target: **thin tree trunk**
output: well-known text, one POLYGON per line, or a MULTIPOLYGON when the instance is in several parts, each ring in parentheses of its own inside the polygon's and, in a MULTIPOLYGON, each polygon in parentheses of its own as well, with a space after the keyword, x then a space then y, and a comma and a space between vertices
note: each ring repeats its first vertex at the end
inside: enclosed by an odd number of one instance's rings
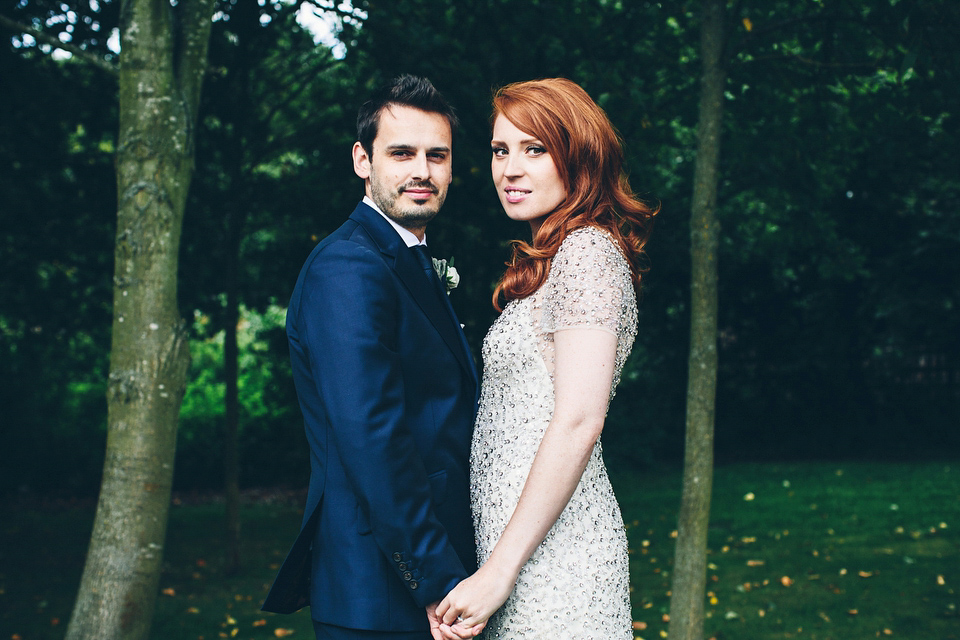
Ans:
POLYGON ((117 157, 118 219, 115 254, 114 305, 108 392, 108 442, 100 495, 92 536, 77 598, 67 631, 66 640, 138 640, 148 638, 159 580, 172 479, 177 424, 189 359, 185 329, 176 305, 178 252, 186 196, 193 170, 193 134, 200 88, 204 72, 213 1, 200 0, 173 8, 168 0, 125 0, 121 8, 120 114, 117 157))
POLYGON ((724 0, 704 0, 701 30, 701 53, 703 64, 691 224, 691 342, 689 358, 684 473, 673 574, 668 636, 673 640, 702 640, 706 578, 706 551, 713 472, 713 446, 717 364, 717 278, 718 224, 715 217, 723 108, 723 96, 726 74, 723 62, 724 0))
POLYGON ((227 298, 226 307, 224 351, 225 400, 224 464, 225 518, 227 537, 227 552, 225 572, 230 576, 240 572, 242 561, 240 547, 240 535, 241 531, 239 478, 240 472, 239 445, 239 408, 238 385, 239 372, 238 351, 239 296, 238 271, 241 215, 234 208, 227 215, 226 288, 227 298))

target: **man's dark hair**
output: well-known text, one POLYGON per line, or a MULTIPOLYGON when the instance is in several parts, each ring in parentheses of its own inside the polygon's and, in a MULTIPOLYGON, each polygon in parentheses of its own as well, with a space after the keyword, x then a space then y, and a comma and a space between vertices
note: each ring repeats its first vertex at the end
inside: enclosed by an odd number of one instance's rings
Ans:
POLYGON ((391 105, 400 105, 442 115, 448 120, 452 133, 456 132, 459 122, 454 109, 427 78, 404 74, 377 89, 368 101, 360 107, 357 119, 357 138, 364 150, 369 154, 373 153, 373 142, 378 132, 381 113, 391 105))

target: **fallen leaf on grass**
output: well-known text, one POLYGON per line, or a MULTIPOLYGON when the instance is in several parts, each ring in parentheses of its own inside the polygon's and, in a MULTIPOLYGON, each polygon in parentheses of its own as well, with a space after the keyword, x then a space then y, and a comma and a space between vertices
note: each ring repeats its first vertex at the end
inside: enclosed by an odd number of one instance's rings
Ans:
POLYGON ((766 563, 765 562, 764 560, 755 559, 751 559, 746 562, 747 566, 752 567, 762 566, 766 563))
POLYGON ((943 575, 938 575, 936 580, 938 585, 940 586, 944 586, 945 584, 945 579, 943 575))
POLYGON ((644 630, 647 628, 647 624, 645 622, 641 621, 634 621, 631 627, 635 630, 644 630))
POLYGON ((268 622, 264 619, 260 619, 253 622, 253 626, 256 627, 265 626, 268 622))
POLYGON ((859 571, 858 574, 861 578, 869 578, 873 576, 873 572, 865 571, 859 571))
POLYGON ((857 609, 850 609, 846 612, 851 616, 855 616, 859 613, 857 609))
POLYGON ((794 582, 791 578, 787 576, 783 576, 780 580, 781 584, 785 587, 790 587, 793 583, 794 582))
POLYGON ((274 630, 274 636, 278 638, 286 637, 295 633, 295 630, 291 629, 282 628, 278 628, 274 630))
POLYGON ((189 614, 198 614, 200 613, 200 609, 196 607, 190 607, 185 611, 189 614))
POLYGON ((175 596, 175 590, 172 588, 164 588, 161 593, 164 595, 171 596, 175 596))

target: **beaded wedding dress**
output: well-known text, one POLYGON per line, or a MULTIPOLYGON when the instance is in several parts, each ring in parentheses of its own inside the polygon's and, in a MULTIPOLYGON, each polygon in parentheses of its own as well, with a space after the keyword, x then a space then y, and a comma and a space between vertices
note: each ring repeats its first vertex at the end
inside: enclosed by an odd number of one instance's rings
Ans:
MULTIPOLYGON (((547 280, 533 296, 510 302, 488 332, 483 343, 483 375, 480 405, 471 450, 471 498, 478 541, 479 562, 485 562, 511 517, 553 410, 553 332, 571 328, 588 328, 612 332, 617 338, 615 371, 610 393, 612 399, 624 363, 630 352, 637 329, 637 307, 629 266, 612 237, 596 227, 575 230, 564 240, 552 262, 547 280)), ((601 455, 601 446, 598 440, 579 483, 561 516, 521 571, 515 589, 501 609, 490 620, 483 638, 517 640, 556 638, 576 640, 632 640, 627 545, 624 524, 601 455)))

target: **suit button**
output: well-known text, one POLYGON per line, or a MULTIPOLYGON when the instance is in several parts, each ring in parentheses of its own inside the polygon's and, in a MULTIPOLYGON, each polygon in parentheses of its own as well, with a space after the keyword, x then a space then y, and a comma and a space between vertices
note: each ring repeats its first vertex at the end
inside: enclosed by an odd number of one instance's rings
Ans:
POLYGON ((410 586, 411 590, 416 590, 418 587, 418 583, 415 581, 413 581, 409 583, 409 588, 410 586))
POLYGON ((402 554, 398 552, 394 552, 392 557, 395 562, 400 562, 402 559, 402 554))
POLYGON ((400 562, 398 566, 398 569, 401 571, 406 571, 408 567, 406 563, 402 562, 400 562))
POLYGON ((412 579, 412 573, 408 571, 406 571, 401 575, 403 575, 403 579, 407 581, 411 581, 412 579))

